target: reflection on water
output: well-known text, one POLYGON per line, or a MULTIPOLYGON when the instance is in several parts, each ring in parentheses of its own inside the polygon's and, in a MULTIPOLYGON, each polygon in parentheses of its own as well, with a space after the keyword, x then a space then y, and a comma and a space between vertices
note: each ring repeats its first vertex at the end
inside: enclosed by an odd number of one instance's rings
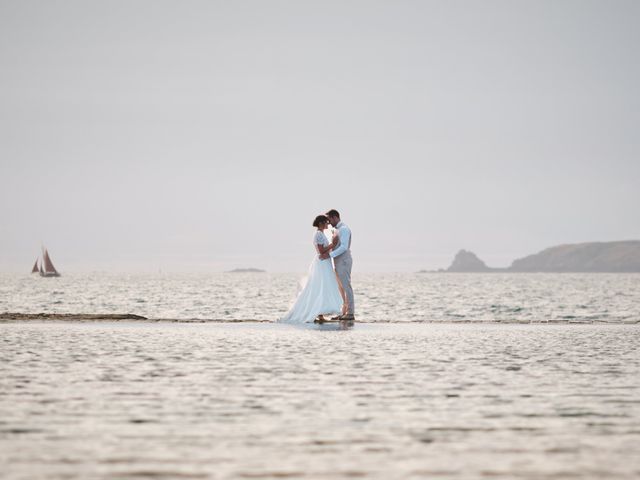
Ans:
POLYGON ((404 478, 637 478, 640 468, 640 362, 638 325, 358 325, 346 331, 333 324, 296 327, 274 324, 0 324, 0 459, 5 479, 217 478, 399 479, 404 478))

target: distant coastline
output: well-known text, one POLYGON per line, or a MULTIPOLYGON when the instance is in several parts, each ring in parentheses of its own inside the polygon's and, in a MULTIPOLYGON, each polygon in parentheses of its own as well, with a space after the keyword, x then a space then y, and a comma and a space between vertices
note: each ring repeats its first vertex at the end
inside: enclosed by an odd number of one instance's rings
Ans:
POLYGON ((504 268, 493 268, 486 265, 475 253, 463 249, 456 254, 452 263, 448 268, 434 271, 422 270, 417 273, 488 273, 492 272, 531 273, 541 272, 554 273, 631 273, 640 272, 640 240, 630 240, 626 241, 602 242, 591 242, 575 244, 567 244, 550 247, 539 252, 513 261, 510 267, 504 268))
POLYGON ((237 268, 226 272, 229 273, 266 273, 266 271, 261 269, 255 268, 237 268))

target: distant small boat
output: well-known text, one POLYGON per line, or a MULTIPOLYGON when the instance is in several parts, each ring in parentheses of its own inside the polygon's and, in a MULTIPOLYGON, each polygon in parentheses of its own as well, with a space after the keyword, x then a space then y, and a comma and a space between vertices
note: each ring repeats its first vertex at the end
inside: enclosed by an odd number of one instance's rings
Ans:
POLYGON ((38 273, 42 277, 57 277, 61 276, 54 266, 51 260, 49 255, 48 250, 43 247, 42 261, 39 262, 40 258, 37 258, 32 269, 31 273, 38 273))

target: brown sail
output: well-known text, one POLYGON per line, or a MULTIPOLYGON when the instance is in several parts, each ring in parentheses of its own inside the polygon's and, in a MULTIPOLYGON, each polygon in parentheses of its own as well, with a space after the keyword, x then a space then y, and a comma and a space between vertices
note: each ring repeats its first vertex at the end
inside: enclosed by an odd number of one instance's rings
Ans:
POLYGON ((31 273, 38 273, 39 271, 38 264, 38 260, 37 258, 32 269, 31 273))
POLYGON ((60 276, 60 275, 55 268, 46 249, 45 248, 43 254, 44 272, 39 273, 43 276, 60 276))
POLYGON ((44 269, 46 273, 57 273, 57 272, 52 262, 48 253, 48 250, 45 249, 44 256, 44 263, 45 267, 44 269))

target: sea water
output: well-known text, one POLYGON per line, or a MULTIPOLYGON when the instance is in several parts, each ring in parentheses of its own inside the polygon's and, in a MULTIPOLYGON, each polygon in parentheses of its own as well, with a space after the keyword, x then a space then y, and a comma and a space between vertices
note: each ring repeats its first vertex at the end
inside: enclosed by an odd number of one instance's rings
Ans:
POLYGON ((76 323, 0 322, 0 477, 11 479, 138 479, 143 478, 282 479, 417 478, 632 479, 640 475, 640 274, 387 274, 354 276, 358 320, 369 321, 341 331, 337 325, 291 326, 273 323, 292 303, 301 276, 279 274, 143 275, 68 275, 50 280, 26 275, 0 275, 0 312, 129 313, 180 322, 140 323, 118 322, 76 323), (238 320, 259 320, 265 323, 229 323, 238 320))
MULTIPOLYGON (((620 323, 640 321, 640 274, 512 274, 502 273, 480 274, 356 274, 353 278, 357 320, 372 322, 551 322, 559 323, 590 322, 620 323)), ((130 313, 152 318, 187 320, 248 320, 275 321, 285 313, 293 302, 304 276, 295 274, 241 273, 129 275, 100 273, 88 274, 68 273, 58 278, 42 278, 36 275, 0 275, 0 312, 45 313, 130 313)))
POLYGON ((476 479, 481 478, 556 479, 634 479, 640 477, 640 324, 560 324, 436 323, 356 324, 354 328, 339 331, 335 325, 297 327, 270 323, 26 323, 0 323, 0 476, 4 479, 343 479, 476 479))

